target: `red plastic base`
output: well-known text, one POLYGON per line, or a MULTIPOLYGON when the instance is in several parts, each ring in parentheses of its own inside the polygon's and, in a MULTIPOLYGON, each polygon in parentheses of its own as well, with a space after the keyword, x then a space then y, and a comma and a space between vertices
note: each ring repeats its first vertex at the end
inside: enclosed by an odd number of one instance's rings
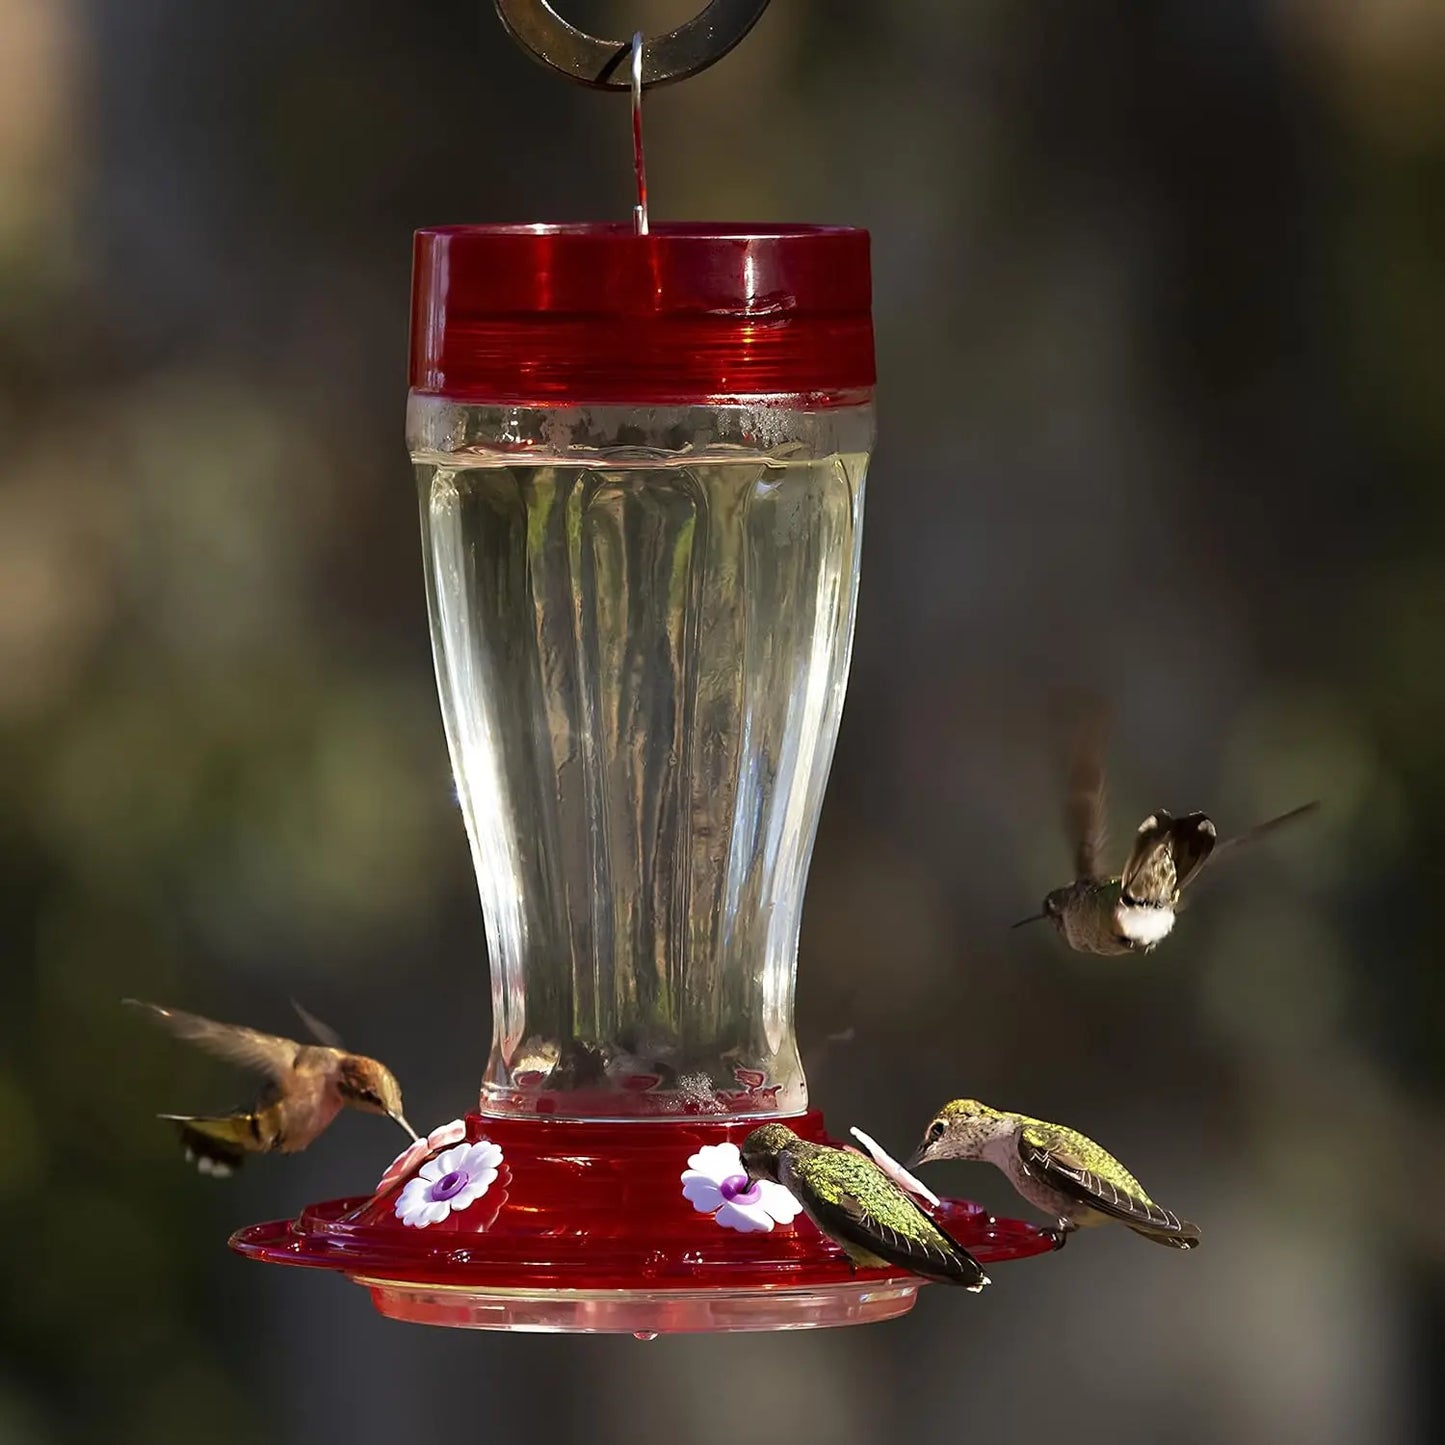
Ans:
MULTIPOLYGON (((268 1262, 338 1270, 369 1288, 378 1310, 395 1318, 463 1327, 632 1332, 799 1328, 880 1320, 907 1312, 922 1281, 901 1271, 859 1269, 803 1215, 768 1232, 739 1233, 694 1210, 682 1194, 681 1177, 690 1157, 706 1144, 740 1143, 757 1120, 600 1122, 472 1116, 466 1118, 468 1142, 490 1140, 501 1148, 504 1160, 490 1189, 469 1207, 423 1229, 404 1226, 394 1212, 405 1178, 373 1196, 312 1204, 293 1222, 279 1221, 242 1228, 229 1242, 240 1254, 268 1262)), ((1022 1221, 996 1218, 971 1202, 947 1200, 933 1213, 984 1265, 1041 1254, 1054 1247, 1053 1237, 1022 1221)), ((787 1121, 805 1138, 827 1139, 817 1111, 787 1121)))

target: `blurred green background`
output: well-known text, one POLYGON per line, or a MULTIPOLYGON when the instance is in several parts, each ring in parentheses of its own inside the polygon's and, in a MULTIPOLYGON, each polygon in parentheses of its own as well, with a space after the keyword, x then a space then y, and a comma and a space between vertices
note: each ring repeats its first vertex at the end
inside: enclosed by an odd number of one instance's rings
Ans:
MULTIPOLYGON (((839 221, 873 229, 880 382, 856 660, 803 923, 799 1018, 804 1047, 854 1023, 811 1074, 836 1130, 854 1121, 905 1151, 938 1101, 961 1092, 1085 1127, 1207 1233, 1197 1255, 1168 1256, 1119 1230, 1005 1271, 983 1300, 926 1292, 907 1320, 865 1330, 666 1341, 477 1335, 388 1324, 340 1279, 247 1265, 224 1249, 233 1227, 367 1187, 399 1141, 383 1122, 347 1115, 310 1152, 218 1184, 185 1168, 155 1112, 235 1103, 242 1082, 123 1012, 125 993, 284 1031, 292 995, 398 1069, 419 1126, 453 1117, 473 1100, 490 1032, 483 929, 433 694, 412 486, 402 443, 410 231, 438 222, 625 218, 630 204, 626 102, 563 85, 511 47, 486 0, 0 0, 0 1443, 373 1440, 449 1437, 715 1444, 955 1435, 976 1441, 1393 1442, 1441 1438, 1442 989, 1438 939, 1445 834, 1445 5, 1417 0, 780 0, 727 62, 648 101, 649 184, 656 218, 839 221), (1005 931, 1068 871, 1045 732, 1049 691, 1088 682, 1115 702, 1115 838, 1153 806, 1209 809, 1226 832, 1317 795, 1326 810, 1219 878, 1168 947, 1145 962, 1075 959, 1045 930, 1005 931)), ((701 0, 575 1, 560 10, 595 32, 659 32, 694 14, 701 0)), ((931 1182, 1013 1208, 1000 1176, 959 1164, 931 1182)))

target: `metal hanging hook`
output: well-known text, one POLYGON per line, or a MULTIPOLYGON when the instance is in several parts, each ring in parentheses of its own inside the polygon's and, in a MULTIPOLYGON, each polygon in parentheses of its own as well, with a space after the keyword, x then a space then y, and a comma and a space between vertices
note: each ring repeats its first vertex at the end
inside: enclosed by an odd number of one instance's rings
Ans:
MULTIPOLYGON (((594 88, 625 92, 633 85, 627 64, 633 52, 633 42, 596 38, 576 28, 560 17, 546 0, 495 0, 496 10, 507 32, 534 59, 572 80, 594 88)), ((699 15, 661 37, 646 40, 639 85, 642 89, 675 82, 697 74, 723 57, 744 38, 768 6, 769 0, 712 0, 699 15)))

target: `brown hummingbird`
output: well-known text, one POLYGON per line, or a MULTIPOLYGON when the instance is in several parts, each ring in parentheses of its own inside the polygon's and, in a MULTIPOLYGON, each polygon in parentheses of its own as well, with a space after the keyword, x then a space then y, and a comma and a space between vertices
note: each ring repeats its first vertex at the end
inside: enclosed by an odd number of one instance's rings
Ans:
POLYGON ((157 1021, 179 1037, 225 1059, 269 1075, 269 1083, 252 1108, 221 1116, 160 1115, 176 1124, 187 1156, 204 1173, 225 1177, 240 1167, 247 1153, 298 1152, 312 1143, 346 1106, 392 1118, 414 1139, 418 1137, 403 1115, 400 1085, 380 1061, 345 1050, 335 1032, 292 1003, 318 1043, 308 1044, 133 999, 124 1002, 148 1011, 157 1021))
POLYGON ((1107 843, 1104 771, 1101 763, 1107 715, 1101 704, 1091 703, 1078 708, 1069 766, 1065 829, 1074 852, 1075 881, 1047 894, 1041 912, 1019 921, 1013 928, 1048 918, 1075 951, 1106 955, 1152 951, 1173 929, 1184 889, 1197 877, 1205 863, 1256 841, 1317 809, 1318 802, 1307 803, 1219 844, 1215 824, 1201 811, 1178 817, 1159 809, 1140 824, 1129 856, 1120 874, 1110 875, 1101 862, 1107 843))

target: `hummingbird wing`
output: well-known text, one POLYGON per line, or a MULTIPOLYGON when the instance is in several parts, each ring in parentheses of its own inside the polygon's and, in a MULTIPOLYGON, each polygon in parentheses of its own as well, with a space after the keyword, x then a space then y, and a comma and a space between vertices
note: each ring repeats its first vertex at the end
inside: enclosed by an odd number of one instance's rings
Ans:
POLYGON ((1251 828, 1216 845, 1210 858, 1212 876, 1220 861, 1228 859, 1239 849, 1257 842, 1285 826, 1309 815, 1318 810, 1320 803, 1316 800, 1296 808, 1251 828))
POLYGON ((1099 698, 1081 693, 1063 705, 1069 732, 1067 759, 1067 790, 1064 820, 1066 836, 1073 853, 1074 878, 1096 880, 1105 877, 1103 858, 1107 848, 1106 788, 1103 761, 1109 728, 1109 709, 1099 698))
POLYGON ((1128 1172, 1105 1151, 1069 1131, 1038 1123, 1025 1126, 1019 1134, 1018 1155, 1028 1173, 1064 1196, 1123 1223, 1154 1240, 1183 1250, 1195 1247, 1201 1239, 1199 1228, 1151 1201, 1128 1172))
POLYGON ((848 1150, 821 1149, 801 1167, 787 1151, 778 1156, 778 1180, 793 1194, 820 1230, 841 1244, 936 1282, 958 1285, 977 1292, 990 1282, 972 1255, 943 1230, 869 1160, 848 1150))
POLYGON ((1210 819, 1198 811, 1177 819, 1161 808, 1145 820, 1137 831, 1133 848, 1121 876, 1121 895, 1126 902, 1150 906, 1173 907, 1180 891, 1206 862, 1215 846, 1216 830, 1210 819))
POLYGON ((337 1032, 332 1028, 312 1015, 293 998, 291 1002, 293 1009, 316 1041, 325 1047, 345 1051, 345 1046, 337 1032))
POLYGON ((1239 848, 1259 841, 1269 836, 1279 829, 1318 810, 1320 803, 1316 800, 1301 806, 1253 827, 1218 844, 1213 850, 1213 860, 1216 864, 1239 848))
POLYGON ((124 1003, 147 1010, 160 1023, 175 1035, 233 1063, 265 1073, 274 1079, 278 1079, 292 1071, 300 1047, 295 1041, 234 1025, 219 1023, 196 1015, 138 1000, 128 999, 124 1003))

